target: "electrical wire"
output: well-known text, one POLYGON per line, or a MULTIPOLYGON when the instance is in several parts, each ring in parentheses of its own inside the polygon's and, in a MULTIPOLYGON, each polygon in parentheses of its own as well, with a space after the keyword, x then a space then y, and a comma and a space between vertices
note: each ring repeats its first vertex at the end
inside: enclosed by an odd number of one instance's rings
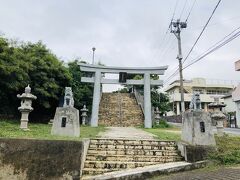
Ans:
MULTIPOLYGON (((183 69, 185 69, 199 61, 211 53, 224 46, 230 42, 235 39, 239 36, 240 36, 240 31, 239 31, 236 33, 228 39, 223 42, 210 50, 209 51, 205 51, 205 53, 199 57, 195 59, 195 60, 184 67, 183 69)), ((239 26, 238 30, 240 28, 239 26)))
POLYGON ((185 2, 182 10, 179 18, 180 20, 184 11, 188 0, 185 0, 185 2))
POLYGON ((221 1, 222 0, 219 0, 211 14, 207 21, 198 37, 191 48, 186 57, 184 58, 183 63, 185 62, 190 55, 192 51, 202 35, 209 23, 213 16, 221 1))
MULTIPOLYGON (((211 53, 224 46, 239 36, 240 36, 240 27, 239 27, 235 29, 230 33, 224 37, 219 41, 206 50, 203 54, 199 56, 194 60, 190 63, 184 67, 183 66, 183 70, 194 64, 202 59, 211 53)), ((171 80, 174 76, 178 74, 179 67, 175 72, 164 81, 163 85, 164 85, 171 80)))
MULTIPOLYGON (((184 63, 190 55, 197 43, 205 30, 213 16, 221 1, 222 0, 219 0, 212 12, 210 16, 207 21, 198 37, 191 48, 187 55, 184 59, 182 63, 184 64, 184 63)), ((176 69, 172 75, 169 75, 171 76, 166 79, 168 80, 170 78, 174 77, 178 72, 179 68, 174 68, 176 69)), ((186 20, 186 22, 189 17, 192 9, 195 3, 194 1, 194 4, 192 6, 188 16, 186 20)))
POLYGON ((189 18, 193 8, 196 2, 196 0, 195 0, 192 5, 189 12, 187 17, 185 21, 187 24, 188 18, 189 18))
MULTIPOLYGON (((178 3, 179 3, 179 0, 176 0, 174 7, 173 12, 171 19, 171 22, 168 27, 165 33, 164 34, 164 35, 161 41, 162 42, 159 48, 163 48, 163 51, 161 51, 159 56, 162 56, 163 53, 164 55, 166 51, 169 51, 167 50, 169 46, 169 42, 170 37, 167 38, 167 36, 169 32, 171 25, 172 22, 175 16, 176 11, 178 3), (165 43, 165 40, 167 40, 167 43, 165 43)), ((155 53, 154 58, 155 60, 155 58, 158 53, 155 53)), ((171 45, 173 43, 171 42, 170 42, 171 45)))

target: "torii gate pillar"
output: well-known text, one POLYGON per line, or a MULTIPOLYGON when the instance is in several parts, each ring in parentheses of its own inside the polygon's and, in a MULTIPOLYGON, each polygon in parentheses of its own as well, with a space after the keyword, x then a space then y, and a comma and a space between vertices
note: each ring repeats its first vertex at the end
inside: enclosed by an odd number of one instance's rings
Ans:
POLYGON ((100 96, 101 80, 101 73, 100 71, 96 71, 95 74, 94 88, 93 97, 92 111, 91 126, 93 127, 97 127, 98 125, 98 118, 99 106, 100 100, 101 94, 100 96))
POLYGON ((151 97, 150 80, 150 75, 149 73, 145 73, 144 76, 144 116, 145 118, 144 123, 144 127, 147 128, 152 128, 152 124, 151 109, 151 97))

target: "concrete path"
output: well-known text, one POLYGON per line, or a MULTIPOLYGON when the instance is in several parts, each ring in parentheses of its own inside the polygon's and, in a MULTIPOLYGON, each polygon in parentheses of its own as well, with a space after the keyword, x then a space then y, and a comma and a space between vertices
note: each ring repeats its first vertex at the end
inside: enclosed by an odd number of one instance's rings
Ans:
POLYGON ((133 127, 107 127, 107 130, 104 132, 100 132, 100 134, 98 134, 98 137, 103 138, 115 138, 138 139, 154 139, 155 135, 152 134, 144 131, 141 129, 140 129, 133 127))

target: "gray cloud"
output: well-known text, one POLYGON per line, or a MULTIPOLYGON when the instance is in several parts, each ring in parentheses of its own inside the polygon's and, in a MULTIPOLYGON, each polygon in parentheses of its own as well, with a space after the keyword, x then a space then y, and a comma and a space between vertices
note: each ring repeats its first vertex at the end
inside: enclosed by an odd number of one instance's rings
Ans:
MULTIPOLYGON (((65 0, 44 0, 40 1, 26 0, 21 1, 15 0, 0 0, 0 18, 1 26, 0 31, 10 38, 18 38, 25 41, 31 41, 35 42, 41 40, 59 57, 66 61, 79 57, 91 63, 91 47, 96 46, 96 59, 107 65, 120 66, 154 66, 169 65, 169 69, 163 78, 167 78, 178 63, 176 59, 177 53, 177 44, 175 36, 169 33, 165 34, 172 16, 175 0, 108 0, 73 0, 69 1, 65 0)), ((215 79, 230 79, 239 80, 239 73, 234 71, 233 63, 239 58, 239 38, 227 45, 184 71, 184 78, 201 77, 205 77, 215 79)), ((238 26, 240 22, 240 17, 239 13, 240 1, 232 0, 223 0, 213 17, 208 27, 193 52, 188 61, 196 57, 221 38, 238 26)), ((197 0, 196 4, 189 18, 188 27, 182 31, 183 55, 186 55, 194 42, 211 13, 218 0, 206 1, 197 0)), ((185 10, 182 15, 182 20, 185 20, 192 4, 193 0, 188 0, 186 6, 185 10)), ((179 18, 185 1, 179 0, 178 6, 176 10, 175 18, 179 18)))

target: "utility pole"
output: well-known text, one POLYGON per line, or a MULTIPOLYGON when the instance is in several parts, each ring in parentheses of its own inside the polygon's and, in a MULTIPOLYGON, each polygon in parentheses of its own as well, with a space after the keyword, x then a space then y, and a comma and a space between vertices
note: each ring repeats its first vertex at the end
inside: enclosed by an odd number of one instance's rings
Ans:
POLYGON ((93 52, 92 57, 92 65, 94 65, 95 52, 96 48, 94 46, 92 49, 93 52))
POLYGON ((181 38, 180 33, 181 35, 181 29, 185 28, 187 27, 187 23, 185 22, 180 22, 180 19, 178 19, 178 20, 174 22, 172 21, 170 25, 171 25, 171 33, 175 33, 174 34, 176 37, 178 41, 178 53, 177 58, 179 61, 179 67, 180 81, 180 85, 181 101, 181 112, 182 114, 185 110, 184 98, 183 83, 182 65, 182 57, 183 59, 182 55, 181 42, 181 38))

